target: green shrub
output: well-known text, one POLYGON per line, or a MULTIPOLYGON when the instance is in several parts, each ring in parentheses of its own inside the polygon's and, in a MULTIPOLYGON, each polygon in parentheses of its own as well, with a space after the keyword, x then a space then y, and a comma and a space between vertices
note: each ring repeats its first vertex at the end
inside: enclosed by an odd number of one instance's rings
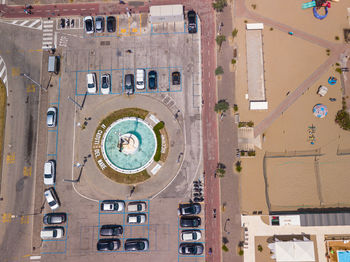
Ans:
POLYGON ((256 155, 255 151, 248 151, 248 156, 255 156, 256 155))
POLYGON ((229 104, 228 102, 224 100, 220 100, 219 102, 218 100, 218 104, 217 102, 214 107, 214 111, 217 113, 222 112, 224 112, 229 109, 229 104))
POLYGON ((339 40, 340 39, 339 36, 335 36, 335 40, 339 40))
POLYGON ((342 72, 341 68, 338 67, 334 70, 340 74, 342 73, 342 72))
POLYGON ((229 251, 228 247, 224 244, 222 245, 222 249, 224 252, 228 252, 229 251))
POLYGON ((161 137, 160 130, 164 128, 165 125, 163 121, 161 121, 155 125, 153 129, 155 133, 157 142, 157 147, 156 152, 154 156, 154 161, 156 161, 156 162, 160 160, 161 156, 162 141, 161 137))
POLYGON ((245 156, 245 151, 240 151, 240 155, 243 156, 245 156))
POLYGON ((253 127, 254 126, 254 122, 252 121, 250 121, 247 123, 248 127, 253 127))
POLYGON ((336 115, 335 121, 342 129, 346 130, 350 130, 350 117, 348 112, 344 108, 340 110, 339 110, 336 115))
POLYGON ((218 66, 215 70, 215 74, 216 76, 219 75, 223 74, 224 72, 223 68, 220 66, 218 66))
POLYGON ((262 252, 263 250, 262 246, 259 244, 258 247, 257 247, 259 252, 262 252))
POLYGON ((237 112, 238 110, 238 105, 236 104, 234 104, 233 108, 234 112, 237 112))
POLYGON ((227 1, 225 0, 217 0, 213 3, 212 4, 213 8, 218 12, 222 12, 224 8, 227 4, 227 1))
POLYGON ((238 29, 235 28, 232 32, 232 37, 235 38, 236 37, 238 33, 238 29))
POLYGON ((236 59, 232 59, 231 62, 232 65, 236 64, 237 60, 236 62, 236 59))
POLYGON ((240 255, 238 256, 243 256, 244 252, 241 248, 238 253, 240 255))
POLYGON ((244 127, 246 126, 245 122, 239 122, 238 126, 239 128, 244 127))
POLYGON ((216 42, 221 49, 221 47, 223 42, 226 41, 226 36, 224 35, 218 35, 216 38, 216 42))

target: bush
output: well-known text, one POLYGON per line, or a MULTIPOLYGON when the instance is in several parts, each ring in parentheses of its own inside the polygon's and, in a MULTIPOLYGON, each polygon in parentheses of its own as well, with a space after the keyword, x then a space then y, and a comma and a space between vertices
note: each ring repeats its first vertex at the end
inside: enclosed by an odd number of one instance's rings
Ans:
POLYGON ((256 155, 255 151, 248 151, 248 156, 255 156, 256 155))
POLYGON ((245 156, 245 151, 240 151, 240 155, 243 156, 245 156))
POLYGON ((350 130, 350 118, 349 114, 344 107, 343 109, 339 110, 336 115, 335 121, 342 129, 346 130, 350 130))
POLYGON ((215 70, 215 74, 216 76, 219 75, 223 74, 224 72, 223 68, 220 66, 218 66, 215 70))
POLYGON ((271 26, 270 31, 273 31, 275 29, 272 27, 271 26))
POLYGON ((235 28, 232 32, 232 37, 235 38, 236 37, 238 33, 238 29, 235 28))
POLYGON ((248 127, 253 127, 254 126, 254 122, 253 121, 249 121, 247 124, 248 127))
POLYGON ((216 42, 221 49, 221 47, 223 42, 227 40, 226 39, 225 35, 218 35, 216 38, 216 42))
POLYGON ((339 40, 340 39, 339 36, 335 36, 335 40, 339 40))
POLYGON ((160 130, 164 128, 165 125, 163 121, 162 121, 155 125, 153 129, 155 133, 157 142, 157 147, 156 152, 154 156, 154 161, 156 161, 156 162, 160 160, 161 156, 162 141, 161 137, 160 130))
POLYGON ((218 12, 222 12, 225 6, 226 8, 227 4, 227 1, 225 0, 217 0, 213 3, 212 4, 213 8, 218 12))
POLYGON ((246 122, 239 122, 238 125, 239 128, 247 126, 245 124, 245 123, 246 122))
POLYGON ((236 170, 237 172, 241 172, 242 168, 241 163, 242 162, 238 161, 236 163, 236 170))
POLYGON ((236 64, 236 59, 232 59, 231 62, 232 65, 236 64))
POLYGON ((243 256, 244 252, 241 248, 238 253, 240 255, 238 256, 243 256))
POLYGON ((258 247, 257 247, 259 252, 262 252, 263 250, 262 246, 259 244, 258 247))
POLYGON ((255 4, 253 4, 251 5, 254 10, 256 9, 257 5, 255 4))
POLYGON ((341 74, 342 72, 341 68, 338 67, 334 70, 338 73, 341 74))
POLYGON ((237 112, 238 110, 238 105, 236 104, 234 104, 233 108, 234 112, 237 112))
POLYGON ((225 171, 226 173, 225 169, 221 168, 217 168, 216 172, 218 173, 219 177, 224 177, 225 171))
POLYGON ((222 112, 226 112, 224 111, 228 110, 229 106, 229 103, 228 102, 224 100, 220 100, 217 104, 216 103, 214 109, 216 113, 222 112))
POLYGON ((224 252, 228 252, 229 251, 228 247, 224 244, 222 245, 222 249, 224 252))

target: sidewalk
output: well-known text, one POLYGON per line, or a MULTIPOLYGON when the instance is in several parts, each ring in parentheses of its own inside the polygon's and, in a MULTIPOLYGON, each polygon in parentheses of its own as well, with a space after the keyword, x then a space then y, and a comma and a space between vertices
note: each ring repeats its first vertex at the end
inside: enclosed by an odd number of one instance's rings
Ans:
MULTIPOLYGON (((220 178, 221 190, 221 204, 224 208, 222 214, 222 237, 227 242, 228 252, 222 251, 223 261, 243 261, 243 257, 239 257, 237 250, 238 245, 241 240, 242 231, 240 219, 240 211, 239 190, 240 180, 239 175, 235 174, 234 168, 235 150, 237 147, 237 127, 234 123, 234 117, 229 109, 225 114, 222 120, 219 121, 219 162, 223 163, 226 167, 226 172, 224 177, 220 178)), ((222 45, 221 50, 217 55, 217 66, 222 66, 224 73, 221 80, 217 80, 218 96, 218 100, 223 99, 229 102, 231 109, 235 103, 235 73, 230 71, 230 64, 233 57, 233 46, 228 42, 234 28, 232 21, 232 6, 228 5, 223 12, 217 14, 217 28, 222 22, 221 34, 226 36, 226 40, 222 45)))

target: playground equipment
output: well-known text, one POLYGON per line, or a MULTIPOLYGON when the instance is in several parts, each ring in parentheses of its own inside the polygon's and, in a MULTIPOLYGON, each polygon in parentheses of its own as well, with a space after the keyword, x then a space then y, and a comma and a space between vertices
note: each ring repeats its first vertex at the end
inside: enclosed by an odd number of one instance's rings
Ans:
POLYGON ((324 96, 327 94, 328 90, 328 88, 324 86, 321 85, 318 89, 317 94, 318 94, 323 97, 324 96))
POLYGON ((324 118, 328 113, 328 111, 327 106, 326 106, 322 104, 316 104, 313 108, 313 114, 318 118, 324 118))
POLYGON ((311 143, 309 144, 315 145, 313 144, 317 141, 316 140, 315 136, 316 128, 312 123, 312 125, 308 127, 308 141, 311 143))
POLYGON ((335 85, 337 81, 337 79, 335 77, 331 76, 330 76, 328 80, 328 83, 331 85, 335 85))
MULTIPOLYGON (((328 16, 328 8, 332 7, 331 6, 331 4, 329 1, 325 0, 313 0, 313 1, 305 3, 302 4, 302 9, 313 8, 313 13, 316 18, 321 20, 328 16), (324 7, 325 11, 325 13, 324 15, 320 15, 318 12, 318 10, 322 7, 324 7)), ((331 0, 336 2, 340 0, 338 0, 331 0)))

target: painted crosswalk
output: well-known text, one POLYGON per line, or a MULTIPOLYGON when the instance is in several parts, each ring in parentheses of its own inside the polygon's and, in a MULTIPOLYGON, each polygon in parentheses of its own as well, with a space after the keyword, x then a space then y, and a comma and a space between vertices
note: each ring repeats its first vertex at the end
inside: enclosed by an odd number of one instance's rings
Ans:
POLYGON ((54 34, 53 30, 54 30, 53 20, 44 20, 43 23, 43 34, 42 49, 45 50, 53 48, 54 34))
POLYGON ((1 20, 1 22, 9 24, 16 26, 18 26, 33 29, 41 30, 42 28, 42 23, 41 19, 27 19, 25 20, 1 20))
POLYGON ((1 56, 0 57, 0 77, 5 85, 7 90, 8 85, 7 76, 7 70, 5 62, 1 56))

